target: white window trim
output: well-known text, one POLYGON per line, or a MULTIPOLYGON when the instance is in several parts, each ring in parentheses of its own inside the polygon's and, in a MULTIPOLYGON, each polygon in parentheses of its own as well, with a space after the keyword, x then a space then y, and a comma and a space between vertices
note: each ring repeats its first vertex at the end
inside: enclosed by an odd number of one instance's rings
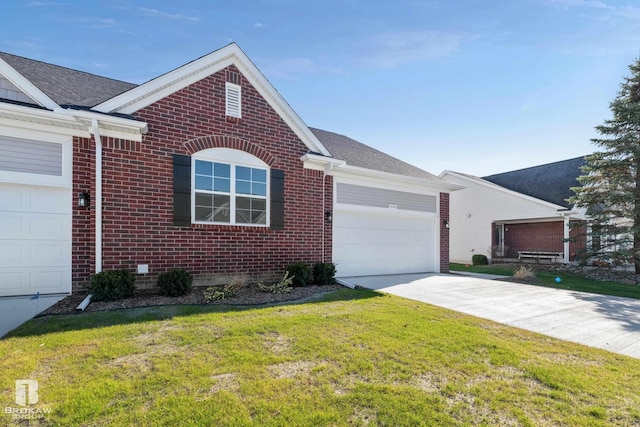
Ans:
POLYGON ((226 115, 231 117, 240 118, 242 117, 242 99, 241 86, 232 83, 226 82, 225 91, 226 111, 226 115), (230 95, 234 95, 237 96, 237 107, 230 102, 230 95))
POLYGON ((198 152, 191 156, 191 223, 198 224, 235 226, 260 227, 264 228, 270 226, 270 170, 269 166, 258 158, 248 153, 239 150, 224 148, 214 148, 198 152), (196 190, 195 185, 195 165, 197 160, 227 164, 231 166, 230 169, 230 222, 202 221, 196 221, 195 208, 196 204, 195 199, 196 190), (236 194, 235 190, 236 166, 240 166, 252 168, 262 169, 266 171, 266 217, 265 224, 240 223, 236 222, 236 197, 263 198, 259 196, 236 194))

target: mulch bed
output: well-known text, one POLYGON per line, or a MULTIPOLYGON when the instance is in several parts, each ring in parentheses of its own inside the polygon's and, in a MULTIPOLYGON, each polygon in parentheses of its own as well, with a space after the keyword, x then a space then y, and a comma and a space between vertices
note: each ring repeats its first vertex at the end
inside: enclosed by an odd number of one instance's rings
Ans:
MULTIPOLYGON (((284 302, 303 301, 343 288, 341 285, 335 285, 295 287, 290 293, 282 294, 274 294, 260 291, 256 285, 247 285, 239 288, 235 296, 219 301, 207 302, 204 296, 205 287, 197 287, 189 294, 178 297, 170 297, 158 295, 157 290, 137 290, 133 297, 116 301, 95 301, 90 303, 84 311, 89 312, 164 305, 183 305, 187 304, 196 305, 264 305, 284 302)), ((71 294, 38 315, 39 316, 82 313, 75 308, 82 302, 87 295, 86 293, 71 294)))

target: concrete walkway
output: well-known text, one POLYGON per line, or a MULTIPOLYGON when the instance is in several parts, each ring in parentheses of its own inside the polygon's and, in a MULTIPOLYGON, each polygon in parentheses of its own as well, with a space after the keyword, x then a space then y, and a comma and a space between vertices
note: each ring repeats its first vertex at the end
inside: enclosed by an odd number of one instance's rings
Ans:
POLYGON ((415 274, 403 275, 340 278, 340 282, 350 285, 356 285, 450 309, 545 335, 634 357, 640 358, 640 300, 547 288, 455 274, 415 274))
POLYGON ((35 299, 31 297, 4 297, 0 298, 0 338, 9 332, 32 318, 39 313, 45 310, 66 296, 66 295, 42 295, 35 299))

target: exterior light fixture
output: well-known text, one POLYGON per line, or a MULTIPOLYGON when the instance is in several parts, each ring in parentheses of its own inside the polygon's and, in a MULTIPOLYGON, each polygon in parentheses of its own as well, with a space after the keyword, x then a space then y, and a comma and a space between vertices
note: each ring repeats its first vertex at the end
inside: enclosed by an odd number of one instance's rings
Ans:
POLYGON ((86 208, 90 207, 90 203, 91 197, 89 192, 82 192, 78 194, 78 207, 81 207, 86 208))
POLYGON ((332 216, 332 212, 330 210, 326 210, 324 214, 325 214, 325 220, 330 223, 331 223, 333 218, 332 216))
POLYGON ((448 229, 449 227, 449 221, 447 220, 443 220, 444 227, 448 229))

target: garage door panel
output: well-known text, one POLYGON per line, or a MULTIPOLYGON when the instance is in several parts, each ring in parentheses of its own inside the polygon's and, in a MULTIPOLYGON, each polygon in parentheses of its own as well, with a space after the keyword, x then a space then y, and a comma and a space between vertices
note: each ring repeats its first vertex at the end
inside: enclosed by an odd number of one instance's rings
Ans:
POLYGON ((72 199, 70 190, 66 188, 46 187, 0 183, 0 208, 0 212, 30 212, 55 213, 66 214, 70 213, 72 199))
POLYGON ((0 214, 0 235, 2 239, 39 240, 59 240, 68 238, 70 231, 70 223, 68 220, 68 215, 56 214, 45 214, 39 213, 31 214, 23 212, 5 212, 0 214))
POLYGON ((432 244, 433 238, 433 233, 422 231, 395 231, 371 229, 361 229, 355 230, 346 228, 335 231, 340 235, 339 240, 344 244, 355 244, 360 245, 379 244, 377 243, 392 245, 396 244, 401 245, 417 245, 432 244))
POLYGON ((362 261, 367 259, 383 261, 400 258, 401 259, 406 257, 415 258, 420 258, 427 254, 429 249, 427 245, 373 244, 364 245, 350 244, 341 244, 334 252, 335 259, 345 259, 362 261), (394 254, 401 254, 399 257, 394 254))
POLYGON ((34 241, 0 240, 0 268, 18 267, 22 268, 31 267, 53 267, 64 266, 70 264, 70 242, 34 241))
POLYGON ((36 268, 34 267, 27 270, 15 268, 11 269, 3 269, 0 273, 0 296, 32 295, 38 292, 43 293, 53 293, 68 292, 67 285, 71 280, 71 271, 70 267, 49 268, 36 268))

